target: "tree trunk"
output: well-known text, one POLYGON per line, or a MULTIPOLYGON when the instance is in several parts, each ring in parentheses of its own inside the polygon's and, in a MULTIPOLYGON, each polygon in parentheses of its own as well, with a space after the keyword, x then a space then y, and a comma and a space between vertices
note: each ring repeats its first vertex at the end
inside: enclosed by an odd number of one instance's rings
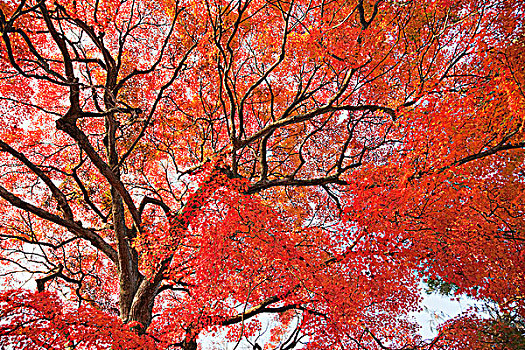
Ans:
POLYGON ((191 338, 193 339, 185 340, 182 344, 182 349, 185 350, 196 350, 197 348, 197 343, 195 338, 191 338))

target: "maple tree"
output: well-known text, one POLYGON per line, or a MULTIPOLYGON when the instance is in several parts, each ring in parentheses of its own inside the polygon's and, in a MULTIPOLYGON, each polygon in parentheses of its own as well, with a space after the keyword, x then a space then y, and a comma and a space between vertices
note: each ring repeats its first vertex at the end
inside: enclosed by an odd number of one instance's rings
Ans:
POLYGON ((426 1, 250 0, 246 1, 138 0, 1 0, 0 5, 0 111, 0 207, 0 257, 3 275, 0 297, 0 343, 28 349, 41 348, 184 349, 211 348, 214 336, 255 349, 332 348, 470 348, 462 340, 489 329, 518 329, 468 314, 445 325, 435 340, 422 340, 408 314, 418 309, 421 279, 455 284, 457 293, 494 302, 502 313, 525 317, 524 151, 525 75, 524 4, 519 1, 446 0, 426 1), (36 280, 36 290, 23 289, 27 278, 36 280))

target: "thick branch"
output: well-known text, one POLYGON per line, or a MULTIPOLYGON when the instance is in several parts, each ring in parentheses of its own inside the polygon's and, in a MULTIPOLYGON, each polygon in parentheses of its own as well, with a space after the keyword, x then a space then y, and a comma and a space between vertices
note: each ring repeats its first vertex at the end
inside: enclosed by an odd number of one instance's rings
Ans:
POLYGON ((65 218, 69 220, 73 220, 73 214, 71 209, 64 194, 58 189, 50 178, 38 167, 34 164, 26 157, 21 153, 15 150, 9 145, 1 140, 0 141, 0 151, 7 152, 19 160, 25 165, 45 183, 51 191, 53 196, 57 201, 60 208, 64 214, 65 218))
POLYGON ((81 161, 81 163, 74 168, 73 167, 72 176, 73 178, 79 187, 82 193, 84 200, 91 209, 101 218, 104 223, 106 223, 108 219, 108 216, 104 215, 93 202, 90 197, 88 192, 77 173, 77 169, 79 168, 82 163, 81 161))
POLYGON ((172 260, 172 255, 162 261, 158 271, 152 279, 144 278, 141 282, 134 296, 129 313, 129 321, 139 321, 144 327, 144 331, 149 325, 152 318, 152 311, 155 298, 158 294, 158 291, 163 280, 165 272, 166 272, 172 260))
POLYGON ((52 37, 58 46, 62 56, 64 59, 64 71, 65 71, 68 83, 70 83, 70 102, 72 111, 80 111, 80 92, 79 88, 78 81, 74 74, 73 64, 68 50, 67 45, 64 39, 57 31, 51 19, 47 8, 44 1, 42 2, 40 8, 46 25, 49 30, 52 37))
MULTIPOLYGON (((525 148, 525 142, 520 142, 515 144, 500 144, 490 149, 476 154, 470 155, 459 160, 451 164, 448 168, 455 166, 462 165, 474 160, 483 158, 494 154, 501 151, 514 149, 525 148)), ((441 172, 447 169, 440 169, 440 173, 441 172)))
POLYGON ((76 284, 80 286, 81 286, 81 282, 67 276, 62 273, 64 267, 61 263, 56 268, 52 270, 49 274, 41 278, 36 279, 37 286, 37 290, 42 293, 45 289, 45 285, 47 282, 52 280, 56 278, 60 278, 66 281, 67 282, 76 284))
POLYGON ((378 8, 382 1, 382 0, 376 2, 373 7, 373 12, 370 19, 367 22, 365 15, 363 0, 359 0, 358 6, 357 7, 358 9, 360 22, 363 30, 366 30, 369 26, 376 16, 378 12, 378 8))
POLYGON ((158 199, 146 196, 145 196, 141 202, 139 206, 139 213, 141 216, 143 212, 146 206, 146 205, 151 204, 161 207, 166 214, 170 212, 172 210, 165 203, 158 199))
POLYGON ((279 302, 283 299, 277 296, 273 296, 266 299, 260 304, 249 309, 245 312, 232 317, 221 322, 220 321, 220 325, 225 326, 231 325, 236 323, 241 322, 261 313, 265 312, 265 311, 269 305, 279 302))
POLYGON ((82 227, 79 223, 61 218, 61 217, 46 211, 22 200, 21 199, 5 189, 4 187, 0 186, 0 196, 14 206, 27 212, 29 212, 41 218, 66 228, 77 236, 85 239, 92 243, 97 248, 106 254, 112 261, 117 262, 118 260, 116 251, 105 241, 98 235, 90 230, 82 227))
POLYGON ((369 105, 355 106, 351 105, 333 106, 332 104, 336 96, 325 105, 307 113, 290 116, 286 118, 280 119, 275 122, 268 125, 244 140, 239 142, 238 148, 242 148, 248 145, 281 127, 306 121, 320 115, 337 111, 368 111, 373 112, 380 111, 388 114, 395 120, 396 115, 394 110, 390 108, 376 105, 369 105))
MULTIPOLYGON (((349 183, 339 178, 340 174, 335 175, 310 179, 298 179, 290 178, 278 179, 263 181, 259 181, 252 185, 248 187, 246 194, 252 194, 272 187, 281 186, 298 186, 302 187, 307 186, 319 186, 329 184, 334 184, 345 185, 349 183)), ((346 169, 353 168, 357 167, 361 165, 360 163, 355 163, 351 165, 344 168, 346 169)))
MULTIPOLYGON (((501 151, 525 148, 525 142, 521 142, 514 144, 504 144, 504 142, 500 142, 499 144, 487 150, 474 154, 467 156, 439 169, 435 172, 439 174, 455 166, 459 166, 475 160, 484 158, 488 156, 493 155, 501 151)), ((433 173, 431 169, 430 171, 421 171, 409 177, 409 181, 419 179, 428 174, 433 173)))
POLYGON ((25 243, 32 244, 44 247, 48 247, 53 249, 55 250, 60 248, 74 241, 79 239, 79 237, 77 236, 68 239, 56 245, 48 242, 43 242, 39 241, 34 238, 30 239, 26 237, 9 234, 0 234, 0 237, 3 238, 9 239, 18 240, 25 243))
POLYGON ((140 217, 131 196, 120 179, 104 161, 93 147, 86 136, 78 127, 75 122, 76 119, 64 118, 56 120, 57 129, 64 131, 73 138, 87 155, 103 176, 107 179, 111 186, 115 188, 122 197, 131 214, 136 226, 137 226, 140 231, 140 224, 141 222, 140 217))

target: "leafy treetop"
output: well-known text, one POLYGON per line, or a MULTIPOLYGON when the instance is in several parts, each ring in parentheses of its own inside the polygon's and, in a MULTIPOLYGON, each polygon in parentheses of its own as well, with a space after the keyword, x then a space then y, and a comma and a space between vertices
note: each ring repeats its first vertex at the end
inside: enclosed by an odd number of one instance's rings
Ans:
POLYGON ((2 268, 0 343, 21 348, 193 349, 211 347, 215 336, 255 349, 292 349, 489 348, 491 344, 519 344, 520 327, 499 318, 484 320, 473 312, 444 325, 436 339, 422 340, 408 314, 418 309, 420 280, 425 278, 455 287, 455 293, 493 302, 503 315, 525 316, 524 175, 524 5, 521 1, 441 0, 437 1, 257 0, 239 1, 147 0, 5 0, 0 3, 0 198, 0 260, 2 268), (36 281, 37 291, 22 289, 29 275, 36 281))

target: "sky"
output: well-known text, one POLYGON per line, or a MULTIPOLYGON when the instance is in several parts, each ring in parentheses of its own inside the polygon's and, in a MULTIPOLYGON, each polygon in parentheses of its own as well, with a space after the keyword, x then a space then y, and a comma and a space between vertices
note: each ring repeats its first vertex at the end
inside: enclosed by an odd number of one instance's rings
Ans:
POLYGON ((422 291, 423 300, 422 303, 423 310, 417 313, 412 314, 415 318, 418 324, 421 326, 420 333, 424 339, 430 339, 436 336, 438 326, 448 320, 453 318, 472 307, 476 305, 480 306, 482 304, 464 296, 457 298, 452 298, 435 293, 429 295, 422 291))

